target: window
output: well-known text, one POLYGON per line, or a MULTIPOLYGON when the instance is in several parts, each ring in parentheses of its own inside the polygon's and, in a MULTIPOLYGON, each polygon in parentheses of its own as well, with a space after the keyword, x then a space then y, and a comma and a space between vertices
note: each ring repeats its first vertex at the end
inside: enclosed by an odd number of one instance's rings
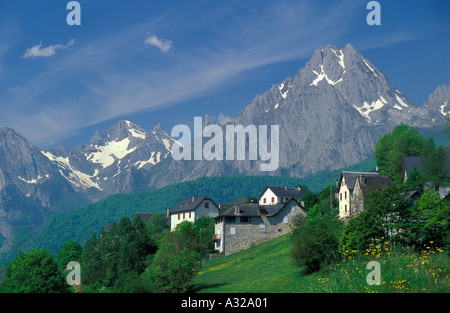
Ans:
POLYGON ((241 216, 240 218, 240 222, 242 223, 246 223, 250 222, 250 217, 246 216, 241 216))
POLYGON ((345 205, 345 212, 347 212, 347 205, 345 205))
POLYGON ((181 214, 178 214, 178 220, 180 220, 180 218, 181 214))
POLYGON ((347 191, 345 191, 345 199, 347 199, 347 191))
POLYGON ((230 235, 235 235, 236 234, 236 230, 235 227, 230 227, 230 235))
POLYGON ((342 200, 342 193, 340 193, 340 200, 342 200))
POLYGON ((209 202, 205 202, 204 204, 204 208, 209 208, 209 202))
POLYGON ((359 208, 358 206, 355 206, 355 211, 357 212, 359 208))
POLYGON ((225 222, 234 222, 236 221, 236 217, 234 216, 226 216, 225 218, 225 222))
POLYGON ((263 229, 265 228, 265 225, 262 221, 260 224, 260 228, 263 229))
POLYGON ((276 202, 275 201, 273 196, 272 199, 272 203, 276 202))
POLYGON ((191 218, 191 212, 189 212, 189 218, 191 218))
POLYGON ((284 224, 288 224, 288 216, 285 216, 283 220, 284 224))
POLYGON ((266 204, 266 200, 268 199, 264 198, 263 201, 264 204, 266 204))
POLYGON ((183 219, 185 219, 185 213, 183 213, 183 219))

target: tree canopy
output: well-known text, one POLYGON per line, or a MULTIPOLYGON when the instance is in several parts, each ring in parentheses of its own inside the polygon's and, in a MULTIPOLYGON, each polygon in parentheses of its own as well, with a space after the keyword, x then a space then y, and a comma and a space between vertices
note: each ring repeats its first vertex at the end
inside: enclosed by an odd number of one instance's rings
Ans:
POLYGON ((2 292, 15 293, 53 293, 68 292, 68 287, 64 277, 58 267, 53 255, 48 250, 42 249, 36 249, 27 253, 21 252, 19 254, 9 265, 6 270, 5 279, 0 287, 2 292))
POLYGON ((378 141, 375 147, 375 160, 378 166, 380 175, 382 175, 391 177, 394 181, 399 182, 401 181, 403 169, 403 161, 405 156, 420 156, 426 140, 419 132, 416 128, 404 124, 400 124, 394 128, 394 130, 383 135, 378 141))

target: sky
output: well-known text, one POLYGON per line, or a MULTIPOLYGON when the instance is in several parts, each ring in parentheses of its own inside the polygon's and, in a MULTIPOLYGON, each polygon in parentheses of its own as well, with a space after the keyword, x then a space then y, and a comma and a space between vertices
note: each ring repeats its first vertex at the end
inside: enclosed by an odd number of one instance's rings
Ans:
POLYGON ((156 1, 150 0, 79 0, 80 25, 69 25, 67 19, 74 11, 67 0, 0 0, 0 126, 13 128, 41 149, 64 144, 70 148, 88 142, 96 130, 106 129, 119 120, 129 120, 148 130, 159 124, 169 132, 175 124, 192 124, 194 116, 210 115, 222 121, 235 117, 257 95, 297 73, 311 57, 316 49, 331 44, 343 49, 349 42, 387 76, 391 84, 418 105, 422 105, 436 88, 444 84, 450 85, 450 0, 380 0, 380 25, 369 25, 366 19, 372 8, 367 9, 367 0, 324 1, 320 0, 235 0, 156 1))

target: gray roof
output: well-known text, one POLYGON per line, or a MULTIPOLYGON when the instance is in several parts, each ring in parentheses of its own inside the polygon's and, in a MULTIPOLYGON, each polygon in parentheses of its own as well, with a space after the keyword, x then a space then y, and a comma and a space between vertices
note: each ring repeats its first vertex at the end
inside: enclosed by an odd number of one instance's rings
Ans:
POLYGON ((212 201, 215 205, 214 201, 210 198, 206 196, 194 196, 185 199, 180 202, 171 210, 170 211, 171 215, 173 213, 185 212, 190 211, 194 211, 199 204, 204 200, 208 200, 212 201))
MULTIPOLYGON (((423 168, 420 161, 420 156, 405 156, 404 159, 404 169, 407 173, 415 167, 419 173, 423 173, 423 168)), ((444 150, 446 154, 447 160, 446 164, 447 170, 447 177, 450 177, 450 147, 445 147, 444 150)))
POLYGON ((346 184, 349 190, 353 190, 354 189, 357 178, 361 175, 365 175, 366 177, 373 176, 378 176, 378 172, 356 172, 342 171, 338 185, 339 186, 338 193, 340 188, 341 184, 343 178, 345 178, 346 184))
POLYGON ((360 187, 363 193, 367 194, 374 190, 379 189, 384 186, 389 186, 392 184, 392 180, 388 177, 376 175, 368 175, 362 174, 364 177, 364 179, 360 179, 360 187))
POLYGON ((276 196, 281 197, 292 198, 299 199, 308 191, 302 190, 297 189, 299 188, 283 186, 285 187, 279 186, 272 186, 268 185, 261 193, 259 196, 259 199, 265 193, 267 189, 270 189, 276 196))
POLYGON ((419 156, 405 156, 404 159, 404 167, 406 171, 407 172, 408 172, 414 168, 415 166, 419 173, 422 172, 422 168, 419 156))
POLYGON ((220 213, 220 217, 227 216, 261 216, 261 213, 265 213, 264 215, 268 217, 274 216, 279 213, 282 209, 292 201, 302 209, 304 208, 296 202, 293 198, 291 200, 286 202, 286 203, 274 205, 262 205, 255 203, 238 205, 234 205, 221 214, 220 213), (238 214, 236 209, 238 209, 238 214))

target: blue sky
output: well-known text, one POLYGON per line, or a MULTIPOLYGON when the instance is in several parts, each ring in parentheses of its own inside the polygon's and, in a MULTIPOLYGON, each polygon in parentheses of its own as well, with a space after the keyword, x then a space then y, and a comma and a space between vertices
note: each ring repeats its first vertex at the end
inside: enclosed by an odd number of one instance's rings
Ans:
POLYGON ((97 129, 106 129, 118 120, 127 119, 149 130, 159 123, 169 132, 175 124, 193 123, 193 117, 207 114, 217 117, 234 117, 256 96, 287 77, 295 75, 305 64, 317 48, 330 44, 343 48, 349 42, 386 75, 392 84, 420 106, 439 85, 450 84, 450 17, 450 1, 442 0, 377 1, 381 4, 381 26, 369 26, 366 22, 368 0, 323 1, 213 0, 173 1, 133 0, 127 1, 81 0, 81 26, 69 26, 66 21, 68 0, 0 0, 0 127, 8 126, 15 129, 42 149, 61 143, 71 146, 86 143, 97 129))

